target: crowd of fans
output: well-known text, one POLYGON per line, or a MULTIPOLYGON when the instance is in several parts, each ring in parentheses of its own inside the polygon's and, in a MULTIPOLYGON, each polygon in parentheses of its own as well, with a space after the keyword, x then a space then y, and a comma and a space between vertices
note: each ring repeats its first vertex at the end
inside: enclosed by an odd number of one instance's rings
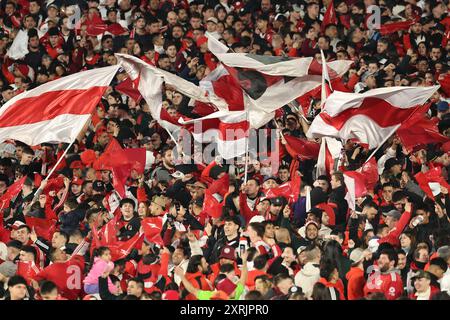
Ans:
MULTIPOLYGON (((449 194, 445 187, 432 199, 415 182, 414 174, 440 166, 444 178, 448 179, 449 151, 436 143, 408 153, 394 134, 376 154, 380 180, 365 196, 357 199, 356 210, 349 210, 342 171, 320 176, 315 175, 316 160, 296 160, 287 152, 282 153, 281 165, 274 175, 266 163, 253 159, 248 163, 246 183, 243 162, 227 166, 219 161, 202 165, 179 164, 173 151, 175 143, 165 130, 152 118, 145 100, 132 98, 114 89, 127 77, 121 69, 97 108, 91 122, 69 151, 50 183, 42 181, 67 145, 45 144, 32 148, 18 141, 7 141, 1 144, 0 177, 0 194, 4 194, 13 182, 28 176, 18 196, 1 207, 3 220, 0 229, 0 297, 11 300, 98 299, 204 300, 215 299, 255 300, 270 299, 313 300, 376 299, 450 299, 450 259, 449 194), (112 171, 92 164, 115 138, 123 148, 143 147, 154 154, 156 161, 142 176, 134 170, 127 182, 127 194, 113 212, 110 200, 114 192, 112 171), (141 219, 163 216, 162 246, 145 237, 117 260, 116 244, 92 247, 98 231, 114 218, 117 241, 123 243, 142 233, 141 219), (228 175, 228 182, 220 196, 224 208, 217 214, 204 209, 205 195, 213 182, 228 175), (292 202, 284 196, 266 197, 268 191, 290 181, 298 170, 302 177, 299 197, 292 202), (47 237, 27 222, 29 217, 54 222, 47 237), (34 202, 35 192, 40 186, 43 191, 34 202), (306 209, 308 192, 312 207, 306 209)), ((449 1, 337 0, 333 1, 219 0, 72 0, 7 0, 0 3, 1 106, 16 95, 51 80, 84 70, 117 64, 115 53, 127 53, 197 84, 220 63, 208 50, 205 32, 209 32, 235 52, 274 56, 319 58, 322 48, 328 61, 338 59, 353 60, 354 64, 343 78, 333 81, 333 89, 357 93, 380 87, 443 84, 432 98, 429 116, 437 119, 436 124, 443 135, 449 136, 450 120, 445 81, 448 70, 449 1), (412 22, 405 28, 382 35, 379 31, 368 28, 366 8, 379 5, 382 25, 407 20, 412 22), (20 29, 28 34, 28 52, 22 60, 13 60, 6 54, 20 29), (322 24, 327 7, 330 3, 335 9, 338 23, 322 24), (81 21, 76 20, 78 8, 81 12, 81 21), (97 34, 100 26, 108 31, 97 34)), ((320 93, 301 102, 307 117, 287 106, 281 106, 276 119, 283 134, 304 138, 307 125, 320 111, 320 93)), ((165 88, 163 106, 173 116, 201 117, 185 97, 171 88, 165 88)), ((345 143, 344 169, 355 170, 364 163, 371 152, 358 143, 345 143)), ((265 128, 278 128, 272 120, 265 128)))

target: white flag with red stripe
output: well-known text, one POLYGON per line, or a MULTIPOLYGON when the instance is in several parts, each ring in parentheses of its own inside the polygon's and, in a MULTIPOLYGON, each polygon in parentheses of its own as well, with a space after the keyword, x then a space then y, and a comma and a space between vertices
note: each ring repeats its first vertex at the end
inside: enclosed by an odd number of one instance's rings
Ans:
POLYGON ((366 180, 363 174, 359 172, 355 171, 344 171, 344 182, 346 186, 347 190, 346 199, 350 209, 355 210, 356 198, 359 198, 363 196, 367 193, 366 180))
POLYGON ((352 139, 357 139, 362 143, 368 144, 370 148, 376 148, 400 126, 402 122, 408 119, 415 108, 423 104, 438 90, 439 86, 433 86, 429 87, 398 87, 382 88, 371 90, 362 94, 340 92, 335 90, 327 99, 322 112, 313 121, 307 133, 308 138, 317 138, 326 136, 340 138, 345 141, 352 139))
POLYGON ((317 169, 317 176, 324 175, 329 175, 333 172, 335 167, 339 167, 339 162, 341 153, 343 146, 341 142, 337 139, 328 137, 324 137, 322 140, 319 152, 316 169, 317 169))
POLYGON ((191 125, 187 127, 192 134, 195 140, 201 143, 209 143, 213 142, 217 143, 217 149, 222 158, 229 159, 243 155, 246 151, 246 146, 248 142, 248 138, 250 125, 248 120, 246 111, 220 111, 205 117, 186 121, 180 119, 180 123, 186 126, 191 125))
MULTIPOLYGON (((213 37, 209 36, 208 47, 222 63, 229 74, 235 79, 242 89, 245 94, 245 105, 248 110, 256 109, 260 112, 270 113, 289 103, 299 97, 320 86, 322 78, 322 67, 318 61, 312 58, 295 58, 277 57, 240 53, 222 53, 226 49, 217 45, 217 40, 212 39, 213 37)), ((327 63, 330 78, 335 78, 344 74, 353 62, 349 60, 340 60, 327 63)), ((216 95, 222 95, 216 91, 216 95)), ((252 117, 249 118, 253 121, 252 117)))
POLYGON ((173 87, 179 92, 193 99, 206 103, 210 103, 214 105, 219 109, 227 109, 227 105, 224 100, 213 95, 209 95, 207 91, 180 77, 150 65, 138 58, 125 54, 116 54, 120 65, 126 70, 132 81, 134 81, 139 91, 149 106, 153 118, 162 126, 171 131, 176 130, 179 126, 171 122, 164 120, 162 101, 162 87, 163 83, 173 87))
POLYGON ((119 66, 112 66, 77 73, 43 84, 36 88, 18 95, 6 103, 0 110, 0 142, 9 139, 19 140, 29 145, 36 145, 46 142, 61 142, 70 143, 75 139, 90 117, 92 112, 100 100, 118 70, 119 66))

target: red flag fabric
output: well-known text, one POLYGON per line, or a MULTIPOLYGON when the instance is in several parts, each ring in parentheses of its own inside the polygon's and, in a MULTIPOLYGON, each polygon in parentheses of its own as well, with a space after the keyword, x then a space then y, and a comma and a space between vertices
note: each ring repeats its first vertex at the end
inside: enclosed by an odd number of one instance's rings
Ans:
POLYGON ((414 24, 414 20, 405 20, 407 21, 402 21, 390 23, 382 24, 380 27, 380 32, 382 36, 386 35, 399 31, 404 31, 408 30, 411 25, 414 24))
POLYGON ((26 224, 31 228, 35 230, 37 236, 41 237, 47 240, 47 241, 51 241, 54 231, 55 233, 56 227, 56 220, 49 220, 41 218, 31 217, 25 217, 26 224))
POLYGON ((0 199, 0 208, 5 209, 9 207, 10 203, 11 200, 19 194, 27 177, 28 176, 25 176, 19 180, 15 182, 10 186, 9 186, 7 190, 0 199))
POLYGON ((122 165, 126 163, 128 159, 117 141, 114 138, 109 144, 104 153, 100 156, 98 160, 102 162, 107 166, 109 166, 113 174, 113 187, 119 194, 123 198, 125 195, 125 184, 128 177, 122 165))
POLYGON ((142 96, 139 91, 135 86, 135 84, 128 76, 126 79, 121 82, 115 87, 117 91, 128 96, 134 100, 138 103, 142 97, 142 96))
POLYGON ((354 190, 355 198, 358 198, 364 196, 367 192, 366 184, 366 180, 365 175, 356 171, 345 171, 344 174, 345 175, 350 178, 353 179, 354 183, 354 190))
POLYGON ((379 178, 378 172, 377 163, 374 157, 372 157, 369 161, 363 164, 361 168, 357 170, 359 172, 363 174, 365 178, 365 183, 368 190, 374 190, 379 178))
POLYGON ((416 112, 407 122, 403 123, 397 131, 397 135, 398 135, 403 145, 408 152, 413 152, 416 148, 420 148, 427 144, 438 143, 447 143, 450 139, 439 132, 437 127, 439 120, 436 118, 431 120, 427 118, 425 114, 421 112, 416 112))
POLYGON ((318 138, 326 136, 339 138, 345 141, 355 138, 361 142, 368 144, 370 148, 376 148, 404 122, 409 120, 411 113, 426 102, 439 88, 439 86, 431 86, 427 87, 397 87, 379 88, 367 91, 361 94, 334 91, 325 102, 322 112, 313 120, 307 133, 307 138, 318 138))
POLYGON ((278 187, 265 190, 266 197, 270 199, 282 196, 287 199, 289 204, 290 204, 294 203, 297 199, 299 194, 300 184, 301 183, 300 176, 297 176, 292 180, 288 182, 282 184, 278 187))
POLYGON ((145 170, 146 158, 146 149, 144 148, 131 148, 129 149, 124 149, 124 152, 127 158, 127 163, 130 168, 136 170, 139 174, 143 174, 145 170))
POLYGON ((205 212, 211 217, 215 218, 219 218, 222 214, 222 210, 223 204, 219 203, 217 199, 213 197, 211 191, 207 188, 204 195, 203 210, 205 212))
POLYGON ((287 143, 291 149, 296 151, 297 155, 302 159, 317 159, 319 154, 320 146, 320 144, 316 142, 294 137, 289 135, 284 135, 284 137, 287 143))
POLYGON ((446 188, 450 191, 450 186, 445 180, 442 175, 442 171, 440 167, 434 167, 425 173, 421 172, 416 174, 415 178, 418 183, 420 187, 427 195, 430 199, 434 199, 434 196, 440 193, 439 187, 437 184, 446 188), (434 190, 434 195, 432 194, 434 190))
POLYGON ((86 30, 87 35, 92 36, 97 36, 102 34, 107 31, 108 27, 108 25, 107 25, 103 23, 99 24, 89 24, 86 30))
POLYGON ((118 23, 113 23, 107 27, 106 31, 116 36, 123 35, 123 34, 128 32, 128 30, 124 28, 118 23))
POLYGON ((133 237, 126 241, 119 241, 113 245, 111 246, 107 246, 110 248, 111 252, 111 256, 113 261, 117 261, 117 260, 125 258, 131 251, 134 248, 140 248, 142 245, 144 234, 136 233, 133 237))
POLYGON ((326 26, 327 26, 330 24, 337 24, 338 22, 334 6, 334 1, 332 0, 328 5, 327 9, 325 13, 324 18, 322 22, 321 29, 322 32, 325 31, 326 26))
POLYGON ((441 88, 444 92, 446 96, 446 97, 450 97, 450 74, 446 74, 446 75, 439 79, 438 81, 441 86, 441 88))
POLYGON ((51 191, 55 191, 56 192, 64 188, 64 180, 63 176, 57 176, 59 177, 49 179, 46 186, 43 191, 43 193, 47 194, 51 192, 51 191))
POLYGON ((141 223, 146 239, 161 246, 163 246, 163 240, 161 236, 161 234, 163 223, 162 217, 147 217, 142 220, 141 223))
POLYGON ((228 194, 229 186, 229 176, 230 175, 226 174, 224 176, 217 180, 214 180, 208 188, 212 195, 213 194, 217 193, 219 194, 223 197, 227 192, 228 194))

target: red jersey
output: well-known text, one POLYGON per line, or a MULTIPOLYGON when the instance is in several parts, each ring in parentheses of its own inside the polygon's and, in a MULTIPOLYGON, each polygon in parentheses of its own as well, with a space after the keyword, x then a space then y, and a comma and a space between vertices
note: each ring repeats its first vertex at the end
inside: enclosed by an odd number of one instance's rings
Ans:
POLYGON ((72 258, 65 262, 58 262, 50 264, 35 276, 32 278, 37 281, 46 280, 54 282, 62 296, 74 301, 82 295, 82 282, 84 275, 84 265, 85 261, 83 257, 75 254, 72 258))
POLYGON ((395 300, 401 296, 403 292, 403 282, 400 275, 393 271, 383 274, 378 271, 370 275, 364 287, 364 297, 371 293, 382 292, 385 296, 387 300, 395 300))

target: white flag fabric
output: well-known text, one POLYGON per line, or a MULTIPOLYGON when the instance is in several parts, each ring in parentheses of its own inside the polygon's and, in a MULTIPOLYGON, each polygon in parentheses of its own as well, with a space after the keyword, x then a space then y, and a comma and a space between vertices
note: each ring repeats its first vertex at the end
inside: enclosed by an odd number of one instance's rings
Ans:
POLYGON ((246 148, 248 141, 249 131, 250 125, 248 120, 246 111, 220 111, 201 118, 187 121, 180 119, 179 121, 186 126, 191 124, 193 126, 187 129, 192 133, 195 140, 201 143, 206 143, 215 142, 217 145, 217 150, 223 159, 229 159, 240 156, 246 153, 246 148))
POLYGON ((18 60, 22 59, 29 53, 28 46, 28 34, 27 32, 23 30, 19 30, 19 31, 14 39, 14 40, 7 52, 7 56, 12 59, 14 60, 18 60))
POLYGON ((120 66, 111 66, 77 73, 43 84, 38 87, 20 94, 8 101, 0 110, 0 142, 10 139, 18 140, 32 146, 47 142, 61 142, 70 143, 76 138, 88 120, 118 70, 120 66))

